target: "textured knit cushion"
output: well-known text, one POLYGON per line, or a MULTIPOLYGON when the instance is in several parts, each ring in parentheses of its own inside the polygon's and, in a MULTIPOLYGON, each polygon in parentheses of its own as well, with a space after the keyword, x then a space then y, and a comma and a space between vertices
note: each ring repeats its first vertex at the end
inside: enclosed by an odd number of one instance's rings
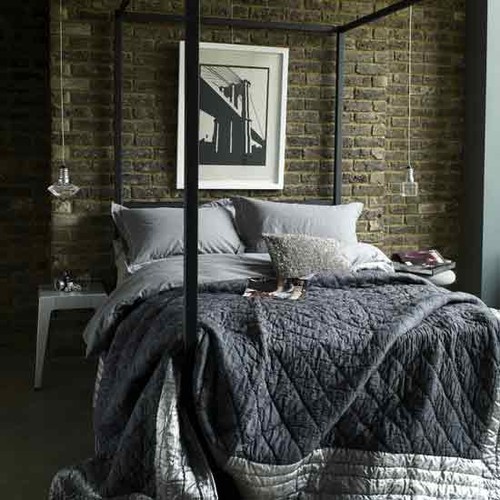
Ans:
POLYGON ((233 201, 236 211, 236 226, 248 252, 266 252, 266 246, 262 238, 263 233, 280 234, 302 234, 325 238, 335 238, 343 244, 350 244, 357 243, 356 224, 363 207, 362 203, 354 203, 336 206, 297 204, 265 201, 240 197, 235 197, 233 201))
MULTIPOLYGON (((120 205, 112 204, 112 216, 124 245, 127 259, 127 264, 132 271, 149 262, 184 253, 184 208, 145 208, 129 209, 120 205)), ((199 208, 199 229, 198 252, 202 254, 236 254, 241 250, 242 244, 235 227, 232 209, 218 205, 199 208)))
POLYGON ((305 277, 314 273, 325 271, 346 271, 351 268, 348 260, 341 251, 339 242, 334 239, 313 237, 299 234, 264 234, 263 237, 266 244, 275 269, 278 276, 285 278, 298 278, 305 277))

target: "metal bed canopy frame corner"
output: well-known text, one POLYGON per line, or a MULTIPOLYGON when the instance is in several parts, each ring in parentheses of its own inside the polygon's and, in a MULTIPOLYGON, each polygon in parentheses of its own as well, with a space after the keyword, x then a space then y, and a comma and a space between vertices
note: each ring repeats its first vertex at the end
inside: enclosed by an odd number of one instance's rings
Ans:
POLYGON ((198 216, 199 148, 190 146, 198 143, 199 117, 199 53, 201 25, 223 26, 245 29, 260 29, 277 30, 336 36, 336 82, 335 103, 333 201, 334 206, 341 203, 342 185, 342 147, 343 141, 342 124, 344 80, 345 40, 347 33, 359 27, 377 21, 425 0, 400 0, 372 13, 342 25, 310 24, 211 17, 201 16, 200 0, 185 0, 185 15, 135 12, 126 12, 131 0, 122 0, 119 8, 115 12, 114 21, 114 137, 115 203, 123 203, 123 182, 122 167, 123 145, 122 139, 123 117, 122 109, 123 101, 123 22, 148 23, 183 23, 185 27, 185 139, 184 207, 184 344, 187 352, 191 352, 196 341, 197 331, 198 291, 198 216))

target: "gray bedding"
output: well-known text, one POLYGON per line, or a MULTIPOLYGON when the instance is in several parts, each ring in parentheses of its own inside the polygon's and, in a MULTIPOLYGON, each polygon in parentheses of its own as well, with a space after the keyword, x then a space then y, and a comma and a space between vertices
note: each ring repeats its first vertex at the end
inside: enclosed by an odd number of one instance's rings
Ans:
MULTIPOLYGON (((84 332, 84 339, 87 345, 87 353, 102 351, 102 346, 108 343, 113 331, 112 326, 123 316, 124 312, 148 296, 183 285, 183 256, 179 255, 163 259, 157 260, 142 267, 120 280, 120 286, 111 294, 110 299, 92 319, 84 332)), ((198 282, 204 283, 261 277, 270 277, 274 275, 270 257, 268 253, 247 253, 238 255, 230 254, 207 254, 199 255, 199 263, 198 282)), ((343 245, 342 249, 354 272, 369 269, 376 269, 388 272, 394 271, 390 261, 376 246, 364 243, 343 245)))
MULTIPOLYGON (((87 462, 58 472, 51 487, 51 499, 152 499, 225 497, 222 488, 216 489, 213 472, 224 470, 244 498, 334 498, 343 499, 456 498, 461 499, 500 498, 498 440, 500 411, 499 402, 500 322, 481 301, 469 295, 449 292, 413 276, 373 271, 318 276, 310 282, 305 299, 298 302, 243 298, 244 280, 221 281, 225 273, 252 273, 235 255, 234 268, 226 261, 217 272, 213 262, 200 272, 221 273, 200 289, 199 331, 189 385, 183 377, 188 362, 182 348, 182 296, 171 275, 160 277, 164 264, 146 270, 149 277, 134 275, 125 289, 118 290, 89 326, 86 333, 90 352, 107 351, 95 413, 96 455, 87 462)), ((266 258, 250 257, 255 273, 265 273, 266 258)))

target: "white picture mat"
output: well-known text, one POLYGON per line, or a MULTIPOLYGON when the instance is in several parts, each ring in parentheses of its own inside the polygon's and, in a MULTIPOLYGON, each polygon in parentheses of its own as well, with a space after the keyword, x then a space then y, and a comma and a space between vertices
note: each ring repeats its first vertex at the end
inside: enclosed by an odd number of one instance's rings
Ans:
MULTIPOLYGON (((288 48, 208 43, 200 43, 200 64, 224 65, 265 67, 269 68, 269 82, 267 130, 266 166, 230 165, 200 165, 199 189, 282 189, 284 182, 284 164, 286 133, 286 110, 288 67, 288 48)), ((185 93, 185 42, 181 40, 179 59, 178 139, 177 152, 177 189, 184 189, 184 173, 185 93)))

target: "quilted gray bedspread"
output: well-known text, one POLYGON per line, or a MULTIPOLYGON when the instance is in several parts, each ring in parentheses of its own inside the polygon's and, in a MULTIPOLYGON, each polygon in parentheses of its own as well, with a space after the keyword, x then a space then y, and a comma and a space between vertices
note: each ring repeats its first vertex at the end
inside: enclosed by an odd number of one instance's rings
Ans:
POLYGON ((93 340, 108 350, 95 412, 96 456, 84 463, 59 472, 52 483, 51 499, 121 499, 224 498, 224 491, 217 491, 212 470, 222 470, 232 479, 242 497, 260 499, 270 498, 401 499, 405 498, 475 499, 500 498, 498 435, 500 411, 499 400, 500 323, 483 303, 470 295, 449 292, 410 275, 365 272, 357 274, 321 275, 310 282, 305 299, 296 302, 241 297, 245 282, 236 281, 204 285, 200 294, 198 344, 189 363, 182 344, 182 297, 179 288, 156 293, 124 311, 93 340), (183 382, 187 366, 192 377, 188 386, 183 382), (181 390, 188 405, 179 405, 181 390))

